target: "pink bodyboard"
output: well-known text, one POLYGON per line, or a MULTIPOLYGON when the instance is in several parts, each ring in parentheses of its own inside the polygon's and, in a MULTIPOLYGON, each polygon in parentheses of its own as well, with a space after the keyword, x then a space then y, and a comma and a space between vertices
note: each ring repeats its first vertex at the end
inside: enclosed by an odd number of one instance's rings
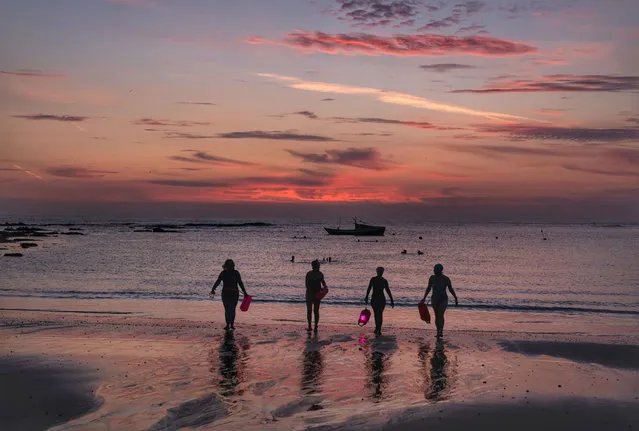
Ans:
POLYGON ((245 312, 246 311, 249 309, 249 306, 251 302, 252 298, 250 295, 245 295, 242 302, 240 306, 240 310, 245 312))
POLYGON ((326 295, 328 292, 328 288, 322 288, 316 295, 316 299, 319 300, 323 299, 326 295))
POLYGON ((420 302, 418 306, 420 316, 421 320, 422 320, 429 324, 431 320, 430 314, 426 303, 422 302, 420 302))

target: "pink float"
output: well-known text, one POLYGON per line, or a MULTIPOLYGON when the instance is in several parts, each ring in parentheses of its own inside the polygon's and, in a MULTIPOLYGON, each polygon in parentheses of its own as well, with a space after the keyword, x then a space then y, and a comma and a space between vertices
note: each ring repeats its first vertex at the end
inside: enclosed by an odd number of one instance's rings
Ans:
POLYGON ((328 292, 328 288, 321 288, 316 295, 316 299, 319 300, 323 299, 326 295, 328 292))
POLYGON ((370 319, 371 313, 367 308, 366 308, 361 311, 359 318, 358 323, 359 326, 363 326, 367 324, 370 319))
POLYGON ((240 306, 240 310, 245 312, 246 311, 249 309, 249 306, 251 302, 252 298, 250 295, 245 295, 242 302, 240 306))
POLYGON ((428 325, 430 323, 431 319, 429 311, 426 303, 424 302, 420 302, 418 306, 420 316, 421 320, 425 321, 428 325))

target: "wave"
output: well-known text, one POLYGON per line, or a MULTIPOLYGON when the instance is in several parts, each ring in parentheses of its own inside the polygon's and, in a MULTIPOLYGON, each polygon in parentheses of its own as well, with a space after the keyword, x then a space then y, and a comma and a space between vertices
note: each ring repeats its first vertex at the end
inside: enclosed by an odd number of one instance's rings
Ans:
MULTIPOLYGON (((159 292, 125 290, 113 291, 93 291, 59 290, 35 291, 29 292, 13 289, 0 289, 0 297, 30 297, 64 299, 74 298, 79 299, 141 299, 207 301, 211 300, 209 296, 200 292, 189 293, 159 292)), ((639 315, 639 310, 570 306, 538 305, 521 305, 473 303, 467 303, 455 308, 474 310, 552 313, 591 313, 606 314, 639 315)), ((297 299, 291 298, 254 298, 252 302, 263 303, 296 304, 305 304, 305 300, 301 298, 297 299)), ((345 306, 362 306, 362 300, 326 299, 322 301, 326 305, 345 306)), ((399 308, 409 308, 416 307, 417 303, 396 303, 395 306, 399 308)))

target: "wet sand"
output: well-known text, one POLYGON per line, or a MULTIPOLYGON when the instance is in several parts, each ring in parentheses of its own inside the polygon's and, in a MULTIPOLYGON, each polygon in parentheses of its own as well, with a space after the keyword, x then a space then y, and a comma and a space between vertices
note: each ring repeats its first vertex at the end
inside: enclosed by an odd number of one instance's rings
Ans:
POLYGON ((433 329, 387 327, 382 337, 374 338, 371 326, 328 324, 321 327, 318 336, 308 336, 302 323, 294 321, 260 324, 246 322, 240 314, 236 332, 225 334, 219 321, 210 322, 184 317, 159 318, 136 314, 117 314, 125 310, 81 312, 82 304, 59 312, 50 307, 39 307, 40 311, 4 310, 0 316, 2 375, 0 401, 25 398, 34 393, 47 394, 48 403, 32 403, 2 411, 2 429, 109 430, 171 430, 183 428, 244 430, 335 429, 427 429, 562 430, 638 429, 639 425, 639 337, 634 333, 624 335, 482 331, 447 330, 443 342, 433 338, 433 329), (63 415, 57 420, 43 421, 52 412, 63 415), (60 364, 59 369, 45 364, 60 364))
POLYGON ((102 399, 93 395, 99 382, 93 371, 81 366, 60 361, 55 361, 43 356, 21 356, 12 354, 0 358, 0 408, 1 428, 11 430, 40 430, 64 423, 98 409, 102 403, 102 399))

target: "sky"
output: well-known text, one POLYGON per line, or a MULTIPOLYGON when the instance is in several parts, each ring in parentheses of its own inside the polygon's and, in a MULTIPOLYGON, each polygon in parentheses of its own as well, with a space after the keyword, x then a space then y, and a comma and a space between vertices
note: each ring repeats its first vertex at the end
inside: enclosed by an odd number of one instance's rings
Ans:
POLYGON ((37 213, 52 216, 79 213, 105 215, 161 214, 189 217, 256 217, 260 213, 311 217, 315 214, 376 217, 409 217, 428 220, 509 221, 639 221, 639 4, 634 0, 482 0, 21 0, 0 0, 0 201, 0 215, 37 213))

